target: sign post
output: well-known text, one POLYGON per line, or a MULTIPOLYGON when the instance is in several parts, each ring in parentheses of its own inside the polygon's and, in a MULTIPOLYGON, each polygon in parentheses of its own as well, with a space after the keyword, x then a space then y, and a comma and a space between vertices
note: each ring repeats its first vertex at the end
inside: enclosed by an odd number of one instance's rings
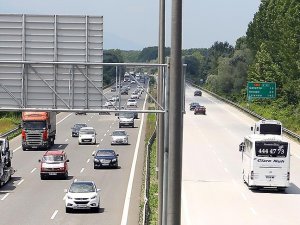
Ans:
POLYGON ((252 99, 259 98, 268 98, 266 99, 272 98, 276 98, 276 83, 274 82, 248 82, 247 85, 247 99, 251 101, 252 99))

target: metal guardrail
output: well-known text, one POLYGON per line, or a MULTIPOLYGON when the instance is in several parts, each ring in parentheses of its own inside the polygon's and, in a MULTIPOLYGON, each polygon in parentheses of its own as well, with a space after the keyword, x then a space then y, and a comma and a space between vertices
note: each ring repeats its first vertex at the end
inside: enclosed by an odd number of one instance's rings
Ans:
POLYGON ((0 137, 3 138, 7 137, 12 134, 17 132, 21 127, 21 125, 18 126, 7 132, 2 134, 0 134, 0 137))
MULTIPOLYGON (((243 107, 238 104, 227 99, 212 92, 204 88, 197 85, 193 84, 193 82, 186 80, 188 84, 189 84, 204 91, 217 98, 220 100, 232 105, 240 110, 249 114, 261 120, 265 118, 258 114, 250 110, 243 107)), ((287 128, 283 128, 283 132, 290 136, 291 137, 297 139, 299 142, 300 140, 300 135, 297 134, 292 131, 288 130, 287 128)))
POLYGON ((156 133, 157 123, 156 124, 155 129, 148 142, 146 148, 146 164, 145 179, 144 188, 145 186, 144 199, 143 216, 143 220, 142 224, 144 225, 148 225, 149 223, 149 208, 150 210, 149 201, 149 197, 150 179, 150 150, 153 144, 156 137, 156 133))

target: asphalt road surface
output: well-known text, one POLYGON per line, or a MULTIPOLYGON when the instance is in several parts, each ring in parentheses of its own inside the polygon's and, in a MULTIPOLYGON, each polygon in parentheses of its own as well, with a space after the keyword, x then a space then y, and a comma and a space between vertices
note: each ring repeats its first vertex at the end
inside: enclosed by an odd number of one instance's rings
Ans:
MULTIPOLYGON (((16 172, 13 176, 11 181, 5 185, 0 190, 0 207, 1 215, 0 224, 21 225, 61 224, 66 225, 85 225, 92 224, 115 225, 138 224, 139 216, 140 195, 142 179, 144 152, 144 123, 146 115, 139 114, 139 118, 135 122, 135 128, 123 128, 129 133, 129 145, 119 146, 110 146, 111 139, 110 135, 115 129, 119 129, 118 124, 118 118, 112 113, 108 115, 89 114, 85 115, 76 115, 73 113, 61 113, 57 115, 57 133, 55 144, 51 149, 64 149, 70 161, 69 166, 69 180, 63 180, 56 179, 44 180, 40 179, 38 160, 42 157, 44 151, 40 150, 22 151, 21 144, 21 137, 19 136, 10 141, 10 147, 14 155, 12 163, 16 172), (87 211, 79 211, 69 214, 65 213, 65 194, 64 189, 68 188, 74 179, 81 180, 92 180, 96 182, 97 188, 100 188, 101 204, 99 213, 91 213, 87 211), (97 149, 110 148, 115 150, 119 155, 119 169, 94 169, 92 153, 97 149), (97 145, 78 145, 78 141, 76 137, 71 137, 71 127, 76 123, 80 123, 83 122, 95 128, 97 133, 97 145)), ((145 92, 138 102, 139 109, 145 108, 145 92)), ((122 102, 125 104, 130 95, 122 96, 122 102)), ((130 92, 131 93, 137 85, 132 85, 130 92)), ((106 96, 110 97, 113 93, 108 92, 106 96)))
POLYGON ((251 133, 250 127, 254 125, 255 119, 205 93, 200 97, 193 95, 195 88, 186 86, 186 113, 184 116, 182 194, 182 225, 189 225, 296 225, 300 223, 300 145, 291 140, 286 137, 283 138, 291 143, 291 162, 290 166, 291 178, 291 186, 284 192, 279 192, 276 190, 268 190, 252 191, 242 182, 242 167, 241 154, 239 151, 239 145, 243 140, 244 136, 251 133), (207 111, 207 115, 194 115, 193 111, 189 111, 189 103, 194 101, 198 102, 206 107, 207 111))

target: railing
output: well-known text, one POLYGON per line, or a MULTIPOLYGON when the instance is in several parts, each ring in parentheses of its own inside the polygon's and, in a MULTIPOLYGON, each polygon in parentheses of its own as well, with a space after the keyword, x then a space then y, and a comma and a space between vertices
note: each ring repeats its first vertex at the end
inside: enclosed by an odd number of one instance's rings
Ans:
POLYGON ((18 131, 21 127, 21 125, 18 126, 9 131, 5 133, 1 134, 0 135, 1 138, 5 138, 17 132, 18 132, 18 131))
MULTIPOLYGON (((202 90, 219 99, 220 100, 232 105, 240 110, 249 114, 259 119, 265 119, 265 118, 258 114, 250 110, 243 107, 238 104, 227 99, 212 92, 204 88, 197 85, 193 84, 193 82, 187 80, 187 83, 202 90)), ((283 128, 283 132, 284 132, 291 137, 297 139, 299 142, 300 140, 300 135, 297 134, 285 128, 283 128)))
POLYGON ((149 197, 150 179, 150 150, 153 144, 156 137, 156 131, 157 125, 156 123, 155 129, 148 142, 146 148, 146 160, 145 165, 146 163, 145 180, 144 188, 145 186, 144 199, 143 216, 143 220, 142 224, 144 225, 148 225, 149 223, 149 197))

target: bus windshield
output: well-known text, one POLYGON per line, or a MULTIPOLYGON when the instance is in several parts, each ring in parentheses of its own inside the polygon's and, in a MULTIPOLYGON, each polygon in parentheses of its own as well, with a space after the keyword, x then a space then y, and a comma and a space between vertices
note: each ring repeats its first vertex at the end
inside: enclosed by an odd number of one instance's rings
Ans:
POLYGON ((259 157, 273 157, 284 158, 287 156, 288 148, 288 143, 286 142, 267 142, 259 141, 255 143, 255 148, 256 156, 259 157))
POLYGON ((275 124, 261 124, 260 127, 260 133, 262 134, 266 134, 281 135, 281 125, 275 124))

